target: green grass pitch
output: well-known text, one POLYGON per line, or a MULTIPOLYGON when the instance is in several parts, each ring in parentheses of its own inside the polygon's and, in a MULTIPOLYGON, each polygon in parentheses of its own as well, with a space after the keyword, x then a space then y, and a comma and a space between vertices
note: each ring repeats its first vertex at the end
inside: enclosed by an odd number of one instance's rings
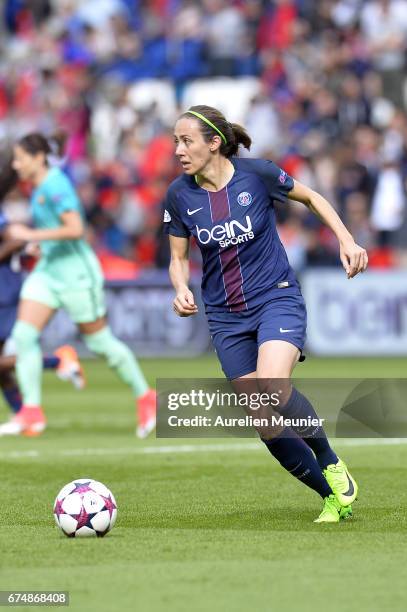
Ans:
MULTIPOLYGON (((140 611, 144 612, 291 611, 370 611, 406 610, 407 558, 407 444, 351 445, 339 440, 336 449, 348 462, 360 485, 360 499, 355 505, 353 521, 337 525, 316 525, 312 522, 322 508, 318 497, 284 473, 263 447, 252 439, 167 440, 151 438, 142 442, 135 439, 133 405, 128 391, 101 362, 85 363, 89 386, 79 394, 47 372, 44 382, 45 402, 50 428, 38 439, 0 439, 0 590, 70 590, 71 610, 87 612, 140 611), (88 476, 103 481, 114 491, 120 511, 115 529, 102 540, 66 539, 53 524, 52 507, 55 495, 71 479, 88 476)), ((350 359, 320 360, 313 358, 298 368, 298 375, 318 377, 406 376, 405 359, 350 359)), ((143 360, 143 366, 152 384, 156 377, 208 377, 221 375, 213 356, 186 360, 143 360)), ((7 417, 7 410, 0 406, 1 421, 7 417)))

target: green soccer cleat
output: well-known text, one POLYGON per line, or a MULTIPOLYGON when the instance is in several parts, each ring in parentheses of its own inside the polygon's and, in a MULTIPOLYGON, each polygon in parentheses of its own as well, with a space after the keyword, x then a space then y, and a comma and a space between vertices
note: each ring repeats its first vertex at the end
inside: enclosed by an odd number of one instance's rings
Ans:
POLYGON ((345 507, 341 507, 340 514, 340 520, 347 520, 351 519, 353 515, 352 506, 349 506, 345 507))
POLYGON ((314 520, 314 523, 339 523, 342 507, 337 500, 335 495, 332 494, 325 498, 324 499, 324 505, 322 511, 317 519, 314 520))
POLYGON ((340 458, 337 463, 329 465, 327 467, 323 472, 326 479, 340 505, 346 507, 353 503, 357 497, 358 491, 358 487, 355 481, 350 474, 345 463, 340 458))

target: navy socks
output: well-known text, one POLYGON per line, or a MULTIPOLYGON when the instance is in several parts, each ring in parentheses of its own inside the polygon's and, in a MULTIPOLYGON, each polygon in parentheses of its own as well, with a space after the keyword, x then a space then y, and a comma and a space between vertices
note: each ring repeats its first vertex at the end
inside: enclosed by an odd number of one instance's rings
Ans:
MULTIPOLYGON (((2 389, 4 398, 14 413, 18 412, 22 406, 22 400, 21 395, 19 389, 17 385, 11 385, 2 389)), ((51 369, 55 370, 58 366, 60 362, 59 358, 53 355, 51 356, 43 356, 43 367, 46 369, 51 369)))
POLYGON ((60 358, 54 355, 50 356, 43 356, 43 365, 44 369, 55 369, 59 366, 60 360, 60 358))
MULTIPOLYGON (((321 471, 331 464, 337 463, 338 457, 330 446, 323 427, 312 425, 308 427, 300 427, 292 426, 292 428, 314 452, 321 471)), ((290 397, 285 406, 280 409, 280 414, 286 418, 294 419, 295 418, 319 418, 308 399, 293 387, 290 397)))
POLYGON ((315 491, 323 498, 332 494, 332 490, 322 474, 321 469, 311 450, 291 428, 286 427, 278 436, 270 440, 262 440, 265 444, 272 455, 278 460, 282 467, 292 474, 296 478, 315 491))

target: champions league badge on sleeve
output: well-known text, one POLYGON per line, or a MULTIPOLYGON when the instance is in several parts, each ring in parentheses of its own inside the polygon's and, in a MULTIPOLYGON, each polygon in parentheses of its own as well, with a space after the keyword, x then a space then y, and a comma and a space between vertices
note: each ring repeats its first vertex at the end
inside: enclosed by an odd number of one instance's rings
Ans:
POLYGON ((248 192, 241 192, 238 196, 237 198, 238 204, 244 207, 246 207, 250 205, 252 201, 252 195, 248 192))
POLYGON ((284 170, 281 170, 281 172, 279 176, 279 182, 282 184, 284 184, 286 181, 288 175, 287 174, 284 170))

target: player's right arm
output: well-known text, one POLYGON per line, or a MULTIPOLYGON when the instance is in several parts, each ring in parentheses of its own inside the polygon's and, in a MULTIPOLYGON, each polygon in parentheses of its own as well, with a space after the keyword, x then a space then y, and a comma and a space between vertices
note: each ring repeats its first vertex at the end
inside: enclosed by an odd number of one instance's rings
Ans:
POLYGON ((171 260, 169 268, 169 275, 176 292, 176 296, 173 302, 173 306, 174 310, 178 316, 183 317, 190 316, 198 312, 198 308, 195 302, 193 294, 188 286, 189 278, 189 239, 185 237, 180 237, 171 235, 169 236, 171 255, 171 260))

